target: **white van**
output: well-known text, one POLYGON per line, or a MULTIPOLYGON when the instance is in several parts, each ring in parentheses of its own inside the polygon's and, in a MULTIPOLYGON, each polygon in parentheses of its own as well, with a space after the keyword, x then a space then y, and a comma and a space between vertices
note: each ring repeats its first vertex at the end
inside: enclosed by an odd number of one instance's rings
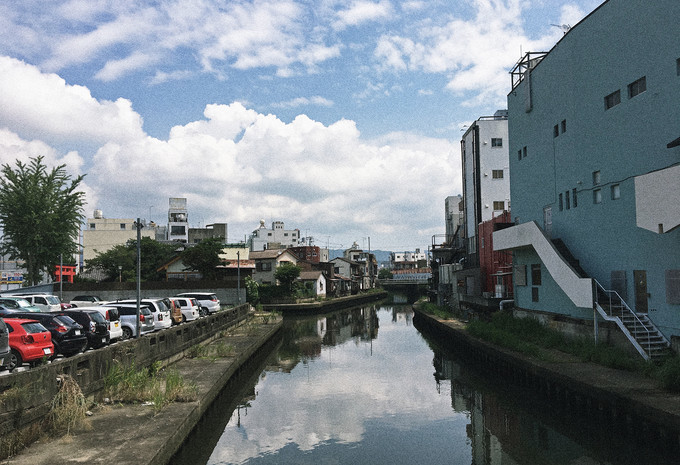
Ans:
POLYGON ((35 306, 39 308, 43 312, 57 312, 62 310, 60 301, 58 297, 53 295, 45 294, 7 294, 4 296, 11 297, 20 297, 28 300, 30 304, 35 306))

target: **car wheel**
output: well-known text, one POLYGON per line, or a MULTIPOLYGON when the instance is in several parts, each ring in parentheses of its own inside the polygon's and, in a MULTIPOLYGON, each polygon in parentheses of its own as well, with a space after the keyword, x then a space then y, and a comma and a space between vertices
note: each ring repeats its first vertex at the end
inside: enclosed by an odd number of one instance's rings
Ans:
POLYGON ((19 352, 13 349, 12 349, 10 353, 10 357, 9 370, 11 371, 18 367, 22 366, 23 362, 22 358, 19 352))
POLYGON ((122 327, 123 335, 122 339, 125 340, 132 338, 133 334, 131 329, 127 327, 122 327))

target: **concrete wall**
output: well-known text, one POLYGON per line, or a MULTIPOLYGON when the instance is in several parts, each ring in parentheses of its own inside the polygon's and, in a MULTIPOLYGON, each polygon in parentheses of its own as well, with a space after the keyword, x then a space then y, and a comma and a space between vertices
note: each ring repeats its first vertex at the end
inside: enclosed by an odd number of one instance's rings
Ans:
POLYGON ((104 380, 112 364, 117 362, 127 366, 134 362, 137 367, 146 367, 157 361, 165 361, 182 356, 183 351, 214 336, 219 332, 245 319, 249 310, 249 305, 243 305, 232 309, 225 310, 204 318, 160 331, 135 339, 119 342, 101 349, 93 350, 68 358, 59 358, 49 364, 0 377, 0 437, 14 430, 30 424, 48 413, 51 403, 59 388, 58 379, 63 374, 71 375, 78 383, 85 396, 93 396, 104 387, 104 380))

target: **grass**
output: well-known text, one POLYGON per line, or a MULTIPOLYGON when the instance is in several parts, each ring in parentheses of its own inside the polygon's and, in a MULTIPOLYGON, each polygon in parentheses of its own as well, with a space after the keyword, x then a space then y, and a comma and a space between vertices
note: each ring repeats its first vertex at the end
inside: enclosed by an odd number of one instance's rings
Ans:
POLYGON ((449 319, 453 317, 452 311, 446 307, 441 306, 428 302, 419 302, 418 305, 421 310, 426 313, 444 319, 449 319))
POLYGON ((187 350, 187 357, 192 358, 206 358, 214 361, 218 358, 225 358, 233 355, 235 349, 234 346, 223 341, 220 341, 214 344, 193 346, 187 350))
POLYGON ((105 379, 105 395, 115 402, 132 403, 153 402, 155 412, 160 411, 164 406, 172 402, 188 402, 196 400, 198 396, 198 389, 194 383, 186 382, 176 369, 161 369, 160 364, 155 363, 148 368, 138 369, 133 362, 129 367, 124 367, 119 363, 114 363, 105 379))
POLYGON ((467 326, 468 332, 475 337, 542 360, 551 360, 551 350, 556 350, 573 355, 585 362, 591 362, 612 368, 640 373, 657 380, 662 388, 672 392, 680 392, 680 355, 670 355, 659 364, 644 361, 640 357, 613 346, 595 342, 589 339, 572 337, 550 328, 531 318, 516 318, 506 312, 498 312, 493 314, 491 321, 486 322, 480 320, 470 321, 467 326))
POLYGON ((61 381, 59 390, 53 400, 48 418, 49 431, 53 433, 70 435, 72 429, 82 424, 86 417, 87 406, 85 398, 77 382, 70 376, 65 374, 60 376, 61 381))

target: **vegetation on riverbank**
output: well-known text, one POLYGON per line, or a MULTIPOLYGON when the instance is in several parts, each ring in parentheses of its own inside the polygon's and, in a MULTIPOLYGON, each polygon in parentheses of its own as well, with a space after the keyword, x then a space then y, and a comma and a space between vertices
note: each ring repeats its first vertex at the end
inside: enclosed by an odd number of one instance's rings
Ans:
POLYGON ((138 402, 152 402, 156 412, 160 411, 167 404, 173 402, 190 402, 196 400, 198 395, 198 389, 194 383, 186 382, 176 369, 161 369, 160 363, 154 363, 148 368, 137 368, 133 362, 129 367, 125 367, 118 363, 114 363, 106 376, 104 389, 105 395, 113 402, 133 403, 138 402))
MULTIPOLYGON (((680 392, 680 355, 670 355, 659 364, 646 362, 638 356, 620 348, 602 343, 596 344, 592 339, 571 337, 557 330, 550 328, 531 318, 514 318, 510 312, 494 312, 489 321, 474 320, 467 322, 466 330, 475 337, 541 360, 551 361, 555 357, 553 350, 576 356, 582 361, 596 363, 607 367, 640 373, 657 380, 662 388, 674 392, 680 392)), ((426 313, 445 319, 454 318, 452 310, 427 302, 418 304, 419 308, 426 313)))

